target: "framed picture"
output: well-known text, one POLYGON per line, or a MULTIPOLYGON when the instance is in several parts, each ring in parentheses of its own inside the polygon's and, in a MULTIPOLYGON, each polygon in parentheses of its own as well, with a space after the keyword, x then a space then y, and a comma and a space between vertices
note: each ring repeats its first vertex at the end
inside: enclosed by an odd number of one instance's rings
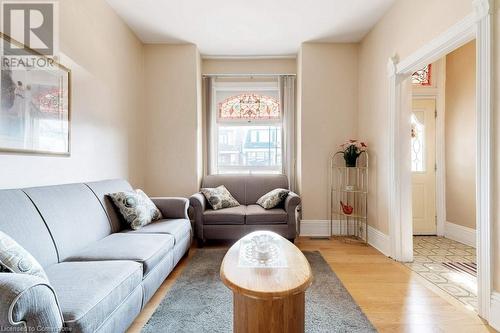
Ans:
POLYGON ((1 55, 0 108, 0 151, 5 152, 70 156, 70 94, 71 74, 70 70, 53 60, 28 49, 32 54, 20 56, 5 54, 5 43, 10 43, 26 49, 25 46, 5 35, 1 34, 2 51, 1 55))

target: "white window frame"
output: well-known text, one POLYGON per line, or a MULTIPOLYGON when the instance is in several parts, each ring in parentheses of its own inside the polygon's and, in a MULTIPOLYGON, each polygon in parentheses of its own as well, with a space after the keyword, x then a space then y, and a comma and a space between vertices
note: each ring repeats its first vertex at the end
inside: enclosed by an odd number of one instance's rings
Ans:
MULTIPOLYGON (((278 92, 278 97, 280 89, 278 81, 273 81, 267 82, 214 82, 212 89, 210 124, 211 131, 209 140, 210 148, 210 153, 208 157, 209 169, 210 174, 219 174, 218 161, 218 147, 219 125, 224 124, 243 126, 273 125, 273 124, 281 126, 281 168, 280 173, 284 175, 285 159, 285 142, 283 116, 283 107, 280 100, 280 119, 252 120, 233 119, 226 120, 222 123, 218 122, 218 104, 216 96, 218 92, 224 92, 245 93, 250 91, 259 93, 263 93, 271 91, 278 92)), ((256 166, 243 166, 240 168, 234 167, 235 172, 248 170, 249 175, 255 172, 261 173, 268 168, 256 166)))

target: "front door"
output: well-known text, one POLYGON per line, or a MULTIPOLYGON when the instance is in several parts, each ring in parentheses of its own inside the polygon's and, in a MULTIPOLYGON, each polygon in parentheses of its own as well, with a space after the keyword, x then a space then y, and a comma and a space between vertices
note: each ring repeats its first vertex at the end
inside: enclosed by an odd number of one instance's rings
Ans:
POLYGON ((413 102, 413 111, 411 117, 411 147, 412 191, 413 229, 414 235, 436 235, 437 231, 436 220, 436 154, 435 146, 436 138, 436 108, 434 99, 415 99, 413 102))

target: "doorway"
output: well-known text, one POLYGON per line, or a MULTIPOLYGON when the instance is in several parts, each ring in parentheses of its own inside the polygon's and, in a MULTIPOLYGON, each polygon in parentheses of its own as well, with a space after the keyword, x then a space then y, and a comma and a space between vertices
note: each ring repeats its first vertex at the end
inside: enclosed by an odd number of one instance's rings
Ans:
POLYGON ((476 152, 476 124, 475 117, 476 93, 475 89, 476 67, 476 46, 473 40, 451 52, 435 63, 427 65, 412 76, 412 106, 410 115, 411 131, 411 145, 410 149, 411 167, 413 241, 413 263, 406 263, 409 268, 459 301, 469 309, 476 311, 478 307, 477 296, 478 290, 476 252, 476 174, 475 170, 476 152), (442 227, 438 228, 438 216, 443 216, 442 227), (438 210, 438 201, 442 202, 438 210), (440 191, 440 185, 445 189, 440 191))

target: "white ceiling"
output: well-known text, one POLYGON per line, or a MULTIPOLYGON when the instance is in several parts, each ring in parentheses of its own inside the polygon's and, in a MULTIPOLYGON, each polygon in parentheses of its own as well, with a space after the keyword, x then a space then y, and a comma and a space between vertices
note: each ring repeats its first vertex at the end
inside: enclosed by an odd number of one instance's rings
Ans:
POLYGON ((301 43, 309 41, 324 42, 359 42, 396 0, 106 0, 133 30, 144 43, 180 43, 187 42, 197 44, 202 55, 223 56, 272 56, 296 54, 301 43))

